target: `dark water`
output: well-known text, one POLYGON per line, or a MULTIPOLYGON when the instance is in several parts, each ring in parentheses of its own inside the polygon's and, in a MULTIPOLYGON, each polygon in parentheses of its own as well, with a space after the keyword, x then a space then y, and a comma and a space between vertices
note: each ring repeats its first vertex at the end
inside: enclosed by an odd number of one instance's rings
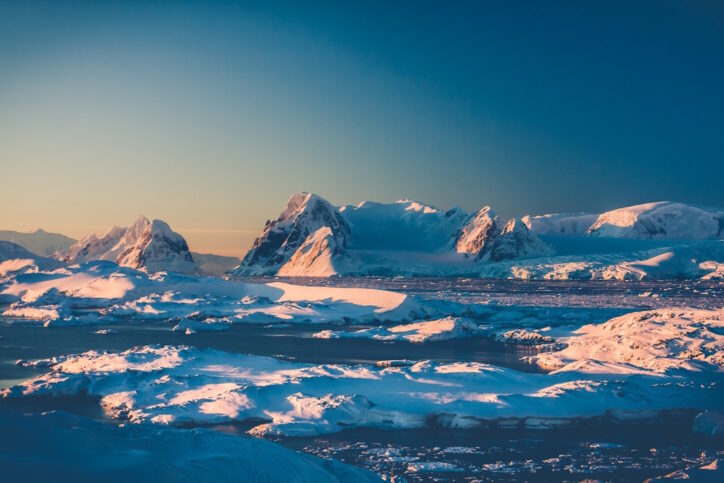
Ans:
MULTIPOLYGON (((576 481, 589 480, 612 481, 643 481, 648 478, 662 476, 687 468, 698 468, 724 456, 722 442, 690 432, 694 413, 670 413, 652 422, 632 424, 614 424, 604 420, 576 428, 540 431, 532 430, 453 430, 441 428, 398 431, 370 429, 358 429, 322 436, 280 439, 280 443, 290 448, 329 458, 333 458, 389 476, 401 476, 410 481, 576 481)), ((688 471, 694 481, 721 481, 711 471, 688 471)))
MULTIPOLYGON (((604 481, 637 481, 685 470, 697 481, 716 481, 721 472, 689 471, 718 459, 724 460, 723 440, 704 437, 692 432, 693 412, 669 413, 646 423, 614 424, 604 418, 575 428, 539 431, 516 429, 453 430, 440 428, 398 430, 356 429, 323 436, 278 439, 282 445, 323 457, 333 458, 389 476, 403 476, 409 481, 578 481, 595 478, 604 481)), ((393 359, 483 362, 524 371, 537 371, 519 360, 534 349, 498 343, 483 337, 413 344, 362 339, 313 339, 313 332, 341 326, 323 324, 280 326, 235 324, 227 331, 205 331, 189 335, 171 330, 173 323, 127 322, 111 326, 61 327, 44 328, 34 324, 0 320, 0 389, 43 372, 44 368, 23 367, 15 364, 18 359, 30 360, 93 350, 119 351, 148 344, 185 345, 313 363, 370 363, 393 359), (112 328, 116 333, 102 335, 94 334, 100 328, 112 328)), ((435 298, 474 302, 496 298, 500 304, 578 310, 606 309, 594 317, 603 321, 613 312, 666 306, 719 307, 724 299, 724 285, 720 282, 537 282, 466 279, 360 279, 293 280, 297 283, 382 288, 435 298)), ((96 398, 80 395, 69 398, 22 398, 0 404, 0 411, 40 412, 57 409, 105 421, 96 398)), ((219 426, 214 429, 232 433, 243 433, 254 424, 246 422, 219 426)), ((348 331, 364 326, 345 326, 348 331)))
MULTIPOLYGON (((429 359, 446 362, 471 361, 487 363, 527 372, 542 372, 536 366, 525 363, 519 359, 535 350, 526 347, 501 344, 484 337, 466 338, 415 344, 407 342, 386 342, 368 339, 320 339, 311 337, 314 332, 330 328, 341 329, 338 325, 333 326, 322 324, 283 326, 269 326, 236 324, 223 331, 202 331, 188 335, 172 329, 173 323, 144 322, 116 324, 111 326, 42 327, 37 324, 0 320, 0 389, 46 371, 42 368, 25 367, 15 364, 19 360, 33 360, 93 350, 122 351, 137 346, 156 344, 165 345, 186 345, 238 353, 277 357, 298 362, 318 363, 369 364, 392 359, 422 360, 429 359), (95 333, 98 329, 111 327, 114 333, 100 335, 95 333)), ((345 330, 355 330, 369 326, 346 326, 345 330)))
POLYGON ((428 278, 424 277, 386 278, 371 277, 317 278, 248 277, 243 280, 261 283, 280 281, 304 285, 374 288, 397 291, 430 298, 451 300, 472 303, 493 299, 505 305, 560 307, 582 307, 586 308, 605 307, 624 309, 643 309, 667 307, 720 308, 724 299, 724 282, 701 280, 632 281, 598 280, 579 281, 563 280, 517 280, 466 278, 428 278))

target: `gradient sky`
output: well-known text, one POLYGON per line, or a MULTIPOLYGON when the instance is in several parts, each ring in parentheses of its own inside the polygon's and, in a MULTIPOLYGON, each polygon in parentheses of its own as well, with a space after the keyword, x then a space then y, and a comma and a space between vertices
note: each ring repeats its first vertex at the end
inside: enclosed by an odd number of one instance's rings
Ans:
POLYGON ((242 255, 268 218, 276 217, 294 191, 314 191, 338 205, 368 200, 391 201, 405 196, 447 209, 457 204, 471 211, 488 204, 505 216, 573 210, 602 210, 640 202, 666 199, 724 207, 724 1, 489 2, 297 2, 297 6, 275 2, 44 2, 0 0, 0 229, 30 230, 39 227, 76 236, 130 223, 140 213, 167 221, 187 238, 193 250, 242 255))

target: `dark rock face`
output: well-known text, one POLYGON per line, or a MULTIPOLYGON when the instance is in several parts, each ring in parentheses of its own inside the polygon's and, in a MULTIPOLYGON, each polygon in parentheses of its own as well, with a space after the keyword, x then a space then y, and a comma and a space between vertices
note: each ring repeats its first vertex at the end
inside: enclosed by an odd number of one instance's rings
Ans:
POLYGON ((455 246, 458 253, 464 253, 481 259, 490 249, 492 242, 498 235, 500 231, 500 221, 488 205, 477 212, 458 232, 455 241, 455 246))
POLYGON ((501 228, 501 221, 488 207, 484 207, 460 230, 456 242, 456 248, 459 253, 464 253, 479 259, 487 258, 494 262, 510 259, 520 258, 546 254, 550 252, 549 248, 519 219, 511 219, 501 228))
POLYGON ((285 210, 278 219, 268 222, 262 235, 256 239, 252 247, 242 261, 236 273, 248 275, 275 274, 283 264, 287 262, 302 245, 308 237, 319 229, 326 226, 330 229, 338 247, 346 248, 350 235, 350 228, 335 207, 319 196, 307 193, 298 193, 290 199, 285 210))
POLYGON ((533 233, 532 233, 522 221, 514 218, 509 221, 501 232, 495 239, 490 250, 490 260, 495 262, 509 259, 513 259, 546 254, 549 250, 547 246, 533 233))

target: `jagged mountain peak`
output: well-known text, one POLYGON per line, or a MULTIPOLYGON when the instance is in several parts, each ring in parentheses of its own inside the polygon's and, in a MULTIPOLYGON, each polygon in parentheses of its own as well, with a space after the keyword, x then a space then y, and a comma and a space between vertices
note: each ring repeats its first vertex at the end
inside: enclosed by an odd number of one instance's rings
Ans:
POLYGON ((235 273, 242 274, 275 274, 284 264, 290 260, 310 236, 326 226, 335 242, 335 246, 346 247, 350 236, 350 228, 335 207, 319 195, 305 192, 300 192, 290 198, 284 210, 276 220, 268 221, 263 232, 254 242, 252 247, 242 261, 235 273))
POLYGON ((520 218, 511 218, 505 225, 498 236, 493 241, 489 254, 490 260, 494 262, 509 259, 527 258, 537 256, 547 255, 551 253, 551 249, 534 234, 520 218))
POLYGON ((323 203, 330 204, 318 195, 307 192, 300 192, 293 195, 288 201, 285 209, 278 218, 278 220, 287 220, 295 218, 301 214, 306 210, 313 207, 316 204, 321 202, 323 203))
POLYGON ((551 249, 528 229, 527 225, 520 218, 513 218, 504 223, 492 210, 489 206, 485 206, 472 216, 466 225, 462 228, 456 241, 456 250, 460 253, 471 255, 479 259, 488 259, 493 262, 502 260, 549 254, 551 249))
POLYGON ((68 262, 86 262, 92 260, 106 260, 113 261, 121 265, 139 269, 145 269, 152 272, 162 271, 193 272, 197 271, 196 267, 185 240, 181 235, 173 231, 167 223, 161 220, 155 219, 151 222, 145 215, 140 215, 129 227, 125 228, 114 226, 100 238, 94 234, 88 234, 71 246, 64 258, 68 262))
POLYGON ((527 230, 527 226, 523 223, 521 219, 516 218, 512 218, 507 221, 501 233, 502 234, 506 234, 516 232, 521 232, 527 230))
POLYGON ((498 235, 500 222, 498 218, 489 206, 485 206, 470 217, 466 224, 460 229, 454 241, 457 252, 481 257, 489 250, 491 241, 498 235))

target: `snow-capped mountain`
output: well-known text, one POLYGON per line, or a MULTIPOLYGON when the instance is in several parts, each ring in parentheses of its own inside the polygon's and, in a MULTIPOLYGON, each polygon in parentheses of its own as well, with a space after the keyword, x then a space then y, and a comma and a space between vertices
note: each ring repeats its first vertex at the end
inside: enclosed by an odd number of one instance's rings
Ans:
POLYGON ((496 216, 489 206, 486 206, 470 219, 460 231, 455 241, 455 246, 458 253, 464 253, 472 256, 479 260, 483 259, 495 262, 508 259, 527 258, 546 255, 551 253, 551 249, 543 242, 519 219, 512 218, 504 225, 500 218, 496 216))
POLYGON ((552 250, 532 232, 528 228, 520 219, 514 218, 508 221, 501 232, 494 239, 489 254, 490 260, 494 262, 506 260, 525 258, 539 257, 551 254, 552 250))
POLYGON ((587 236, 606 238, 612 238, 674 240, 700 240, 724 238, 724 210, 697 207, 680 203, 664 201, 624 207, 598 214, 588 213, 560 213, 540 215, 526 215, 521 219, 529 229, 538 235, 565 236, 587 236))
POLYGON ((285 209, 277 219, 267 222, 263 232, 255 241, 235 272, 239 274, 250 275, 277 274, 282 267, 287 265, 285 271, 297 271, 301 270, 287 264, 303 246, 303 249, 295 259, 303 266, 312 265, 317 257, 327 257, 328 251, 337 252, 348 245, 350 234, 350 228, 335 207, 317 195, 303 192, 296 194, 290 198, 285 209), (318 231, 325 226, 328 230, 318 231))
POLYGON ((458 232, 454 240, 456 249, 458 253, 463 253, 481 258, 491 250, 493 240, 500 234, 500 227, 501 223, 499 219, 490 208, 489 206, 485 206, 474 215, 458 232))
MULTIPOLYGON (((114 227, 102 236, 90 234, 73 244, 60 258, 69 263, 104 260, 147 271, 205 272, 217 274, 301 276, 457 276, 498 278, 595 279, 684 278, 720 279, 724 274, 724 209, 701 208, 680 203, 660 202, 626 207, 600 214, 577 213, 529 216, 507 220, 499 218, 488 205, 471 215, 459 207, 444 211, 429 205, 405 199, 390 203, 364 202, 337 208, 319 196, 301 192, 292 197, 277 220, 267 222, 264 230, 241 262, 234 258, 190 253, 184 239, 164 222, 141 217, 128 228, 114 227)), ((61 265, 59 261, 41 257, 14 244, 0 242, 0 261, 2 273, 61 265)))
POLYGON ((45 256, 49 257, 59 253, 65 252, 76 240, 61 234, 47 232, 42 229, 38 229, 33 232, 28 233, 9 230, 0 230, 0 240, 6 240, 17 244, 39 256, 45 256))
POLYGON ((624 238, 651 239, 687 239, 691 240, 718 239, 724 237, 724 211, 705 209, 683 204, 664 201, 631 206, 606 212, 600 215, 587 231, 590 236, 624 238))
POLYGON ((437 273, 449 263, 470 268, 474 263, 543 255, 550 252, 549 248, 518 219, 506 224, 494 215, 488 206, 471 216, 460 208, 443 211, 428 205, 406 199, 391 203, 363 202, 357 205, 347 205, 338 209, 319 196, 301 192, 293 196, 278 219, 267 223, 263 233, 255 242, 235 273, 241 275, 323 276, 404 273, 437 273))
POLYGON ((527 215, 522 218, 522 222, 533 232, 538 235, 580 236, 585 235, 587 231, 597 219, 600 214, 588 213, 555 213, 535 216, 527 215))
POLYGON ((167 271, 186 273, 196 272, 197 268, 190 253, 185 239, 179 234, 171 230, 168 224, 160 220, 151 221, 144 216, 141 216, 128 228, 114 227, 101 237, 94 234, 87 235, 70 247, 64 258, 65 262, 76 263, 86 262, 92 260, 103 260, 114 261, 120 265, 140 269, 144 269, 150 272, 167 271))
POLYGON ((15 259, 32 259, 37 258, 37 255, 33 253, 16 243, 8 241, 0 240, 0 262, 15 259))
MULTIPOLYGON (((57 260, 52 258, 40 256, 28 250, 19 244, 8 241, 0 240, 0 278, 13 271, 27 269, 31 267, 50 270, 57 268, 63 264, 57 260)), ((0 299, 2 299, 1 293, 0 299)))

